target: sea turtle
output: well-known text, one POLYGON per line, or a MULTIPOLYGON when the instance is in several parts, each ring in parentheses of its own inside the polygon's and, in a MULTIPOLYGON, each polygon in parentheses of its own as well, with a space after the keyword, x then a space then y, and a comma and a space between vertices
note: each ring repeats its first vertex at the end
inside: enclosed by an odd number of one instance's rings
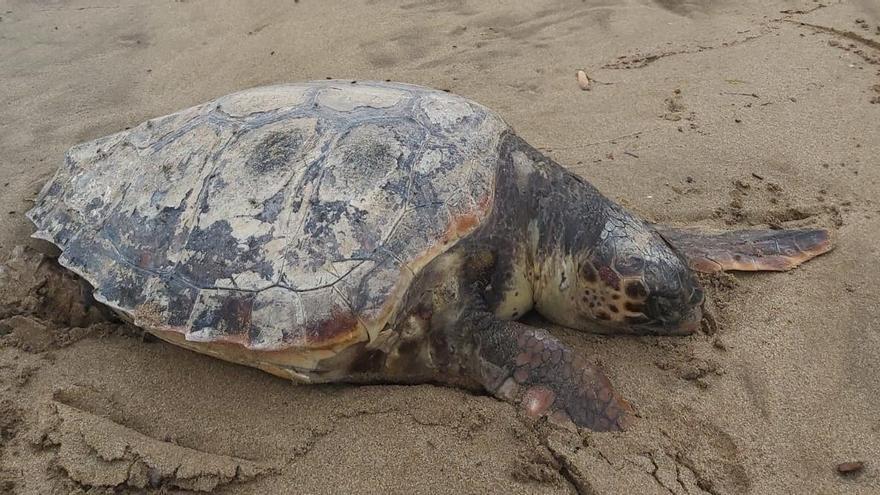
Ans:
POLYGON ((660 227, 640 220, 519 138, 497 113, 463 97, 418 86, 388 82, 322 81, 247 89, 72 148, 28 215, 38 228, 34 235, 61 248, 60 263, 90 282, 96 299, 152 334, 186 348, 305 383, 340 382, 434 382, 480 388, 523 407, 528 415, 600 430, 622 429, 631 417, 631 406, 616 393, 603 373, 546 331, 516 321, 533 309, 552 322, 576 329, 609 333, 689 334, 699 327, 703 294, 693 270, 785 270, 832 247, 824 230, 708 232, 660 227))

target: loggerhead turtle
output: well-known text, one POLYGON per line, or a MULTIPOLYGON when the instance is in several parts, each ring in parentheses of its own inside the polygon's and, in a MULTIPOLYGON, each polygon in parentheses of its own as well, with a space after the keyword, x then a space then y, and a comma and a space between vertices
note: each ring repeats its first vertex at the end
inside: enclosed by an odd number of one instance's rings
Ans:
POLYGON ((602 372, 549 333, 516 320, 533 309, 551 321, 575 329, 608 333, 689 334, 699 327, 703 294, 693 270, 785 270, 832 248, 824 230, 705 232, 648 225, 599 193, 595 188, 528 145, 495 113, 469 99, 422 87, 398 83, 323 81, 248 89, 72 148, 28 215, 38 228, 34 236, 51 241, 61 249, 60 263, 92 284, 95 298, 141 328, 173 344, 301 382, 436 382, 482 389, 522 406, 527 413, 598 430, 619 430, 630 420, 631 406, 616 394, 602 372))

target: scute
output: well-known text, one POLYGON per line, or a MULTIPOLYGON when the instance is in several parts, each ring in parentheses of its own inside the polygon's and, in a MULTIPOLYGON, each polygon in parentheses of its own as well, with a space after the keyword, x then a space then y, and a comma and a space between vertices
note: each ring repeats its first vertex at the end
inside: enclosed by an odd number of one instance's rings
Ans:
POLYGON ((216 104, 217 110, 231 117, 245 117, 260 113, 294 109, 306 101, 310 87, 305 85, 289 85, 280 90, 278 86, 258 87, 228 95, 217 99, 216 104))
POLYGON ((319 91, 316 100, 320 106, 343 112, 347 112, 360 107, 383 108, 392 107, 407 97, 407 91, 387 86, 357 84, 356 81, 346 88, 340 88, 336 86, 331 86, 319 91))
POLYGON ((249 350, 308 352, 338 348, 375 338, 420 268, 475 229, 491 210, 500 136, 509 128, 494 113, 464 98, 416 86, 389 83, 322 81, 251 89, 147 122, 130 130, 73 147, 55 176, 45 187, 29 215, 39 229, 35 236, 52 241, 62 249, 61 263, 91 281, 97 297, 153 332, 182 335, 172 339, 197 348, 202 343, 230 343, 249 350))

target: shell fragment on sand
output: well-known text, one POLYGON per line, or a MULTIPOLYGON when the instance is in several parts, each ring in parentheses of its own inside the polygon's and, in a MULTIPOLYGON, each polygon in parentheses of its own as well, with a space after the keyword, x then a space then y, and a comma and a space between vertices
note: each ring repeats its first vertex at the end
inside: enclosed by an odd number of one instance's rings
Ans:
POLYGON ((577 71, 576 75, 579 86, 581 90, 591 90, 591 83, 590 79, 583 69, 577 71))

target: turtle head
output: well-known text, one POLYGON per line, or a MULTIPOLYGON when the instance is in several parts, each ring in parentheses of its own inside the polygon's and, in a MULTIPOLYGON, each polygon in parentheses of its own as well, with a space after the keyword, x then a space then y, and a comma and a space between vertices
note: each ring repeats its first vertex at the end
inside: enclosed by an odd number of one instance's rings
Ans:
MULTIPOLYGON (((618 223, 611 228, 607 226, 597 244, 577 255, 577 283, 572 285, 577 293, 570 298, 577 306, 575 313, 579 318, 639 334, 688 334, 698 330, 702 315, 703 291, 695 275, 681 256, 645 224, 631 217, 632 222, 618 223)), ((585 321, 580 326, 587 326, 591 322, 585 321)))

